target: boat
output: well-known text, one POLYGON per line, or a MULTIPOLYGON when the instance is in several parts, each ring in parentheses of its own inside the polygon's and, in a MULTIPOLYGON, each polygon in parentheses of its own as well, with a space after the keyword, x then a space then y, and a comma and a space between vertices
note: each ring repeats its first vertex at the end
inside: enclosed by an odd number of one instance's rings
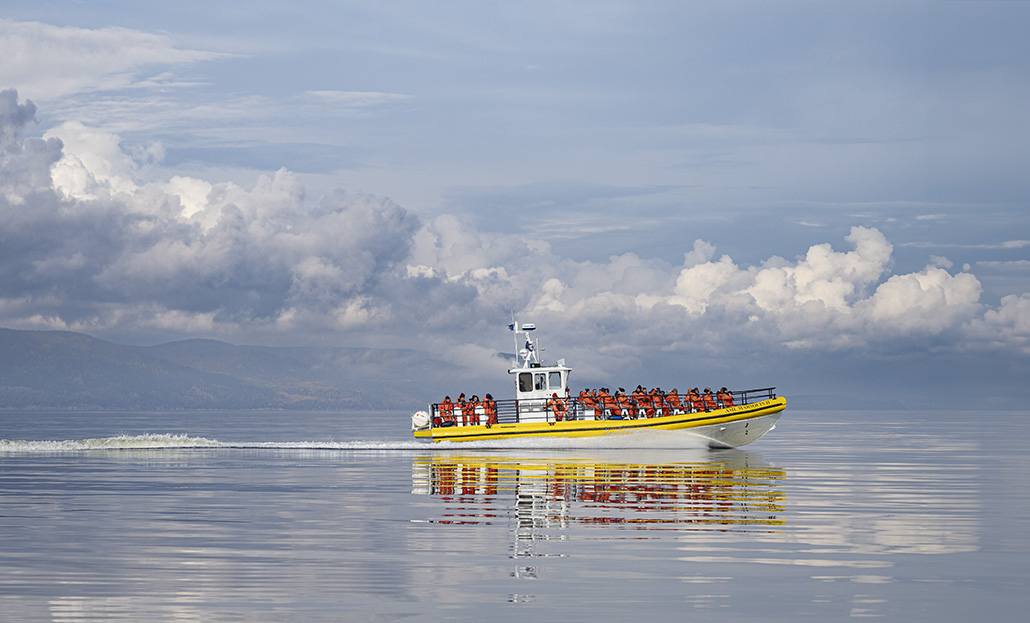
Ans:
POLYGON ((411 415, 412 432, 416 439, 429 442, 490 441, 529 438, 586 438, 649 432, 655 433, 687 431, 692 439, 713 448, 739 447, 757 440, 773 429, 786 405, 786 397, 776 396, 775 387, 731 391, 724 388, 714 395, 708 387, 703 395, 695 388, 684 393, 638 390, 629 395, 621 388, 613 393, 606 388, 572 395, 569 380, 572 370, 562 358, 547 366, 539 360, 539 338, 534 338, 535 324, 514 322, 508 326, 514 334, 516 354, 508 373, 514 377, 515 399, 497 400, 487 393, 483 401, 466 401, 463 393, 455 403, 449 397, 411 415))

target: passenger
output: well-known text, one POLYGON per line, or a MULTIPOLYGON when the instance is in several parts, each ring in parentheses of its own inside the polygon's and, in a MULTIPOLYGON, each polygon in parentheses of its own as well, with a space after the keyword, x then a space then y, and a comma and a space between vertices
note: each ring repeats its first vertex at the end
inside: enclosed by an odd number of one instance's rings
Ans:
MULTIPOLYGON (((619 400, 618 392, 614 395, 609 395, 607 398, 607 405, 612 417, 616 419, 622 419, 624 414, 621 404, 619 400)), ((624 415, 628 415, 628 413, 624 415)))
POLYGON ((645 417, 650 418, 655 416, 656 412, 655 406, 653 400, 653 396, 645 390, 638 399, 638 405, 643 412, 645 417))
POLYGON ((639 384, 634 391, 632 397, 634 404, 634 411, 639 415, 640 410, 646 410, 647 396, 646 390, 639 384))
POLYGON ((577 401, 581 412, 584 418, 586 417, 586 411, 589 407, 590 403, 590 398, 588 389, 584 388, 578 395, 577 401))
POLYGON ((488 426, 497 424, 497 405, 490 393, 487 393, 482 404, 486 418, 486 423, 488 426))
POLYGON ((441 426, 454 426, 456 423, 454 411, 454 406, 449 396, 445 396, 445 399, 439 405, 440 422, 441 426))
POLYGON ((552 398, 547 403, 547 408, 553 415, 556 422, 564 421, 567 417, 567 405, 565 404, 565 400, 558 397, 557 393, 552 393, 552 398))
POLYGON ((666 396, 666 401, 674 413, 684 411, 684 408, 679 398, 678 392, 678 388, 673 388, 666 396))
POLYGON ((705 404, 703 399, 700 395, 698 388, 697 387, 690 389, 688 396, 691 409, 694 412, 705 411, 705 404))
POLYGON ((602 388, 600 395, 604 409, 608 418, 618 419, 622 419, 622 411, 618 404, 617 399, 610 394, 608 388, 602 388))
POLYGON ((711 388, 707 387, 704 390, 703 398, 706 410, 712 410, 718 408, 715 397, 712 392, 711 388))
POLYGON ((463 426, 467 425, 467 403, 466 398, 464 393, 461 393, 458 398, 456 402, 456 407, 461 411, 462 424, 463 426))
POLYGON ((668 410, 666 404, 664 392, 659 388, 657 387, 652 390, 650 397, 651 397, 651 401, 657 416, 668 415, 668 410))
POLYGON ((471 425, 479 425, 480 419, 477 409, 481 404, 477 395, 473 395, 471 399, 467 404, 468 412, 468 423, 471 425))
POLYGON ((638 385, 629 396, 631 406, 629 415, 634 418, 639 417, 644 407, 644 402, 646 397, 646 393, 640 385, 638 385))
POLYGON ((624 412, 628 416, 635 419, 638 415, 637 411, 637 407, 626 393, 624 389, 620 387, 620 391, 616 395, 620 409, 620 413, 624 412))
POLYGON ((734 400, 732 394, 728 391, 726 387, 722 387, 717 394, 718 399, 724 407, 730 407, 734 406, 734 400))

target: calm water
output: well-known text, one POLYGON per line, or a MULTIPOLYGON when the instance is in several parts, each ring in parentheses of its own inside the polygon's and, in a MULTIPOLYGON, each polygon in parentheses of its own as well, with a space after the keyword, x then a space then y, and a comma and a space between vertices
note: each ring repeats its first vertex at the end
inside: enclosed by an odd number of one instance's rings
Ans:
POLYGON ((654 439, 597 443, 583 447, 427 447, 408 441, 407 413, 285 414, 253 413, 113 414, 0 413, 0 616, 1 621, 429 621, 672 620, 707 621, 821 621, 869 617, 892 621, 1023 621, 1030 602, 1030 413, 970 413, 788 412, 769 436, 741 450, 649 449, 654 439))

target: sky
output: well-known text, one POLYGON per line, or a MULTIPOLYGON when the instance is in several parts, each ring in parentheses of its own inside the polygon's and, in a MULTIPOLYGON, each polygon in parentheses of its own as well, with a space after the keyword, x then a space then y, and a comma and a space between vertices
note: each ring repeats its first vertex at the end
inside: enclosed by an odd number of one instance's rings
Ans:
POLYGON ((0 327, 78 331, 120 343, 147 344, 201 337, 241 344, 361 346, 420 349, 460 370, 451 394, 464 382, 508 389, 511 316, 538 325, 545 358, 566 358, 577 385, 779 387, 783 394, 903 400, 907 406, 1024 409, 1020 392, 1030 374, 1030 121, 1025 111, 1030 96, 1030 1, 809 2, 306 2, 65 2, 6 0, 0 18, 0 327))

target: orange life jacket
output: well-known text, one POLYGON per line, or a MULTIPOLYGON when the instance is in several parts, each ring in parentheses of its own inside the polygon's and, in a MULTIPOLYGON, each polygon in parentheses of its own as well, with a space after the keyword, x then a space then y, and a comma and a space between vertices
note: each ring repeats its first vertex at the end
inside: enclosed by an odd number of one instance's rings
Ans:
POLYGON ((547 407, 553 414, 555 418, 555 421, 562 421, 567 414, 567 407, 563 399, 553 397, 547 402, 547 407))
POLYGON ((615 397, 604 391, 601 396, 604 408, 607 409, 612 416, 621 416, 622 412, 615 397))
POLYGON ((617 397, 618 403, 622 409, 624 409, 626 415, 633 418, 637 417, 637 412, 630 399, 626 394, 622 394, 617 397))
POLYGON ((455 422, 454 407, 453 403, 449 399, 445 399, 439 406, 441 421, 446 422, 455 422))
POLYGON ((485 399, 482 404, 486 418, 486 424, 489 425, 497 424, 497 407, 496 402, 491 399, 485 399))
POLYGON ((666 399, 661 393, 657 392, 652 393, 652 401, 656 410, 658 413, 658 415, 668 415, 668 410, 666 404, 666 399))
POLYGON ((476 409, 480 404, 478 401, 469 401, 463 411, 463 415, 467 413, 467 422, 472 425, 477 425, 480 423, 480 419, 476 409))
POLYGON ((645 392, 637 401, 644 410, 644 414, 650 417, 654 417, 654 396, 645 392))
POLYGON ((683 410, 683 406, 680 401, 677 393, 671 393, 666 395, 666 400, 669 405, 675 410, 683 410))

